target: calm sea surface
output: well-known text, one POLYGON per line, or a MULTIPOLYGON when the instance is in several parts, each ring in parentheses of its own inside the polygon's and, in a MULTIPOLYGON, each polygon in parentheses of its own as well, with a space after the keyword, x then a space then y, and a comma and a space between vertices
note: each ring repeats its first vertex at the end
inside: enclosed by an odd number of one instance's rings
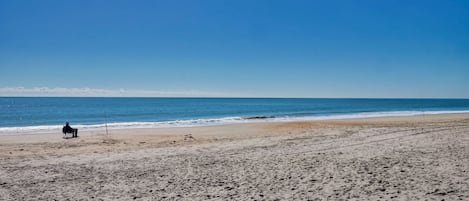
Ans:
POLYGON ((55 129, 69 121, 71 125, 83 128, 100 128, 106 123, 112 127, 167 127, 207 125, 229 123, 256 121, 270 121, 296 119, 320 119, 349 118, 375 116, 398 116, 413 115, 425 113, 450 113, 469 112, 469 99, 288 99, 266 98, 54 98, 0 97, 0 133, 8 133, 55 129))

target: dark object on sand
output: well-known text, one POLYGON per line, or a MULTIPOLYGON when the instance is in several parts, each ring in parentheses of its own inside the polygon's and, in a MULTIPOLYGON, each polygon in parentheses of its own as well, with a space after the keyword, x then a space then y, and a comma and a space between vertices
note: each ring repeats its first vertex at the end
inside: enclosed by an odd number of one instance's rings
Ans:
POLYGON ((65 138, 67 133, 71 133, 72 134, 72 138, 74 138, 78 137, 78 129, 70 127, 69 122, 66 122, 66 124, 63 128, 62 131, 64 135, 65 138))

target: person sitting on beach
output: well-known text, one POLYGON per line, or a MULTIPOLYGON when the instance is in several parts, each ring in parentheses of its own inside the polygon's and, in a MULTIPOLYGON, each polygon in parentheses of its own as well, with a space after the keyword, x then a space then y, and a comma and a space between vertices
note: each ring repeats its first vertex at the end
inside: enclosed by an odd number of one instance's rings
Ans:
POLYGON ((66 122, 66 124, 63 128, 63 132, 64 134, 68 133, 72 133, 72 137, 77 137, 78 131, 78 129, 74 128, 72 128, 69 124, 69 122, 66 122))

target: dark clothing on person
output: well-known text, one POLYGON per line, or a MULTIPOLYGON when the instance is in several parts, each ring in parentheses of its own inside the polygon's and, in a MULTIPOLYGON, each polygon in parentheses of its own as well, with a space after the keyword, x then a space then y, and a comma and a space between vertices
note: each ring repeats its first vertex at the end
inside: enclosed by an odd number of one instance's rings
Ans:
POLYGON ((73 128, 68 125, 64 126, 63 130, 64 128, 64 132, 69 133, 73 132, 73 128))
POLYGON ((78 137, 78 129, 77 129, 70 127, 69 123, 67 122, 65 126, 64 126, 62 131, 63 131, 64 134, 68 133, 72 133, 72 137, 78 137))

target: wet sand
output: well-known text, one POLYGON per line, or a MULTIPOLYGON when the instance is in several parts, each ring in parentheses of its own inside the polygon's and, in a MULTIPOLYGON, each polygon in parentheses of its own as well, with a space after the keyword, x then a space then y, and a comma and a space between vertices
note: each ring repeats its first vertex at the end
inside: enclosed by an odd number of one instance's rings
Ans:
POLYGON ((131 200, 354 200, 469 200, 469 114, 454 114, 325 121, 260 123, 184 128, 113 130, 107 136, 104 131, 82 132, 77 139, 62 139, 62 133, 0 136, 0 200, 131 200))

